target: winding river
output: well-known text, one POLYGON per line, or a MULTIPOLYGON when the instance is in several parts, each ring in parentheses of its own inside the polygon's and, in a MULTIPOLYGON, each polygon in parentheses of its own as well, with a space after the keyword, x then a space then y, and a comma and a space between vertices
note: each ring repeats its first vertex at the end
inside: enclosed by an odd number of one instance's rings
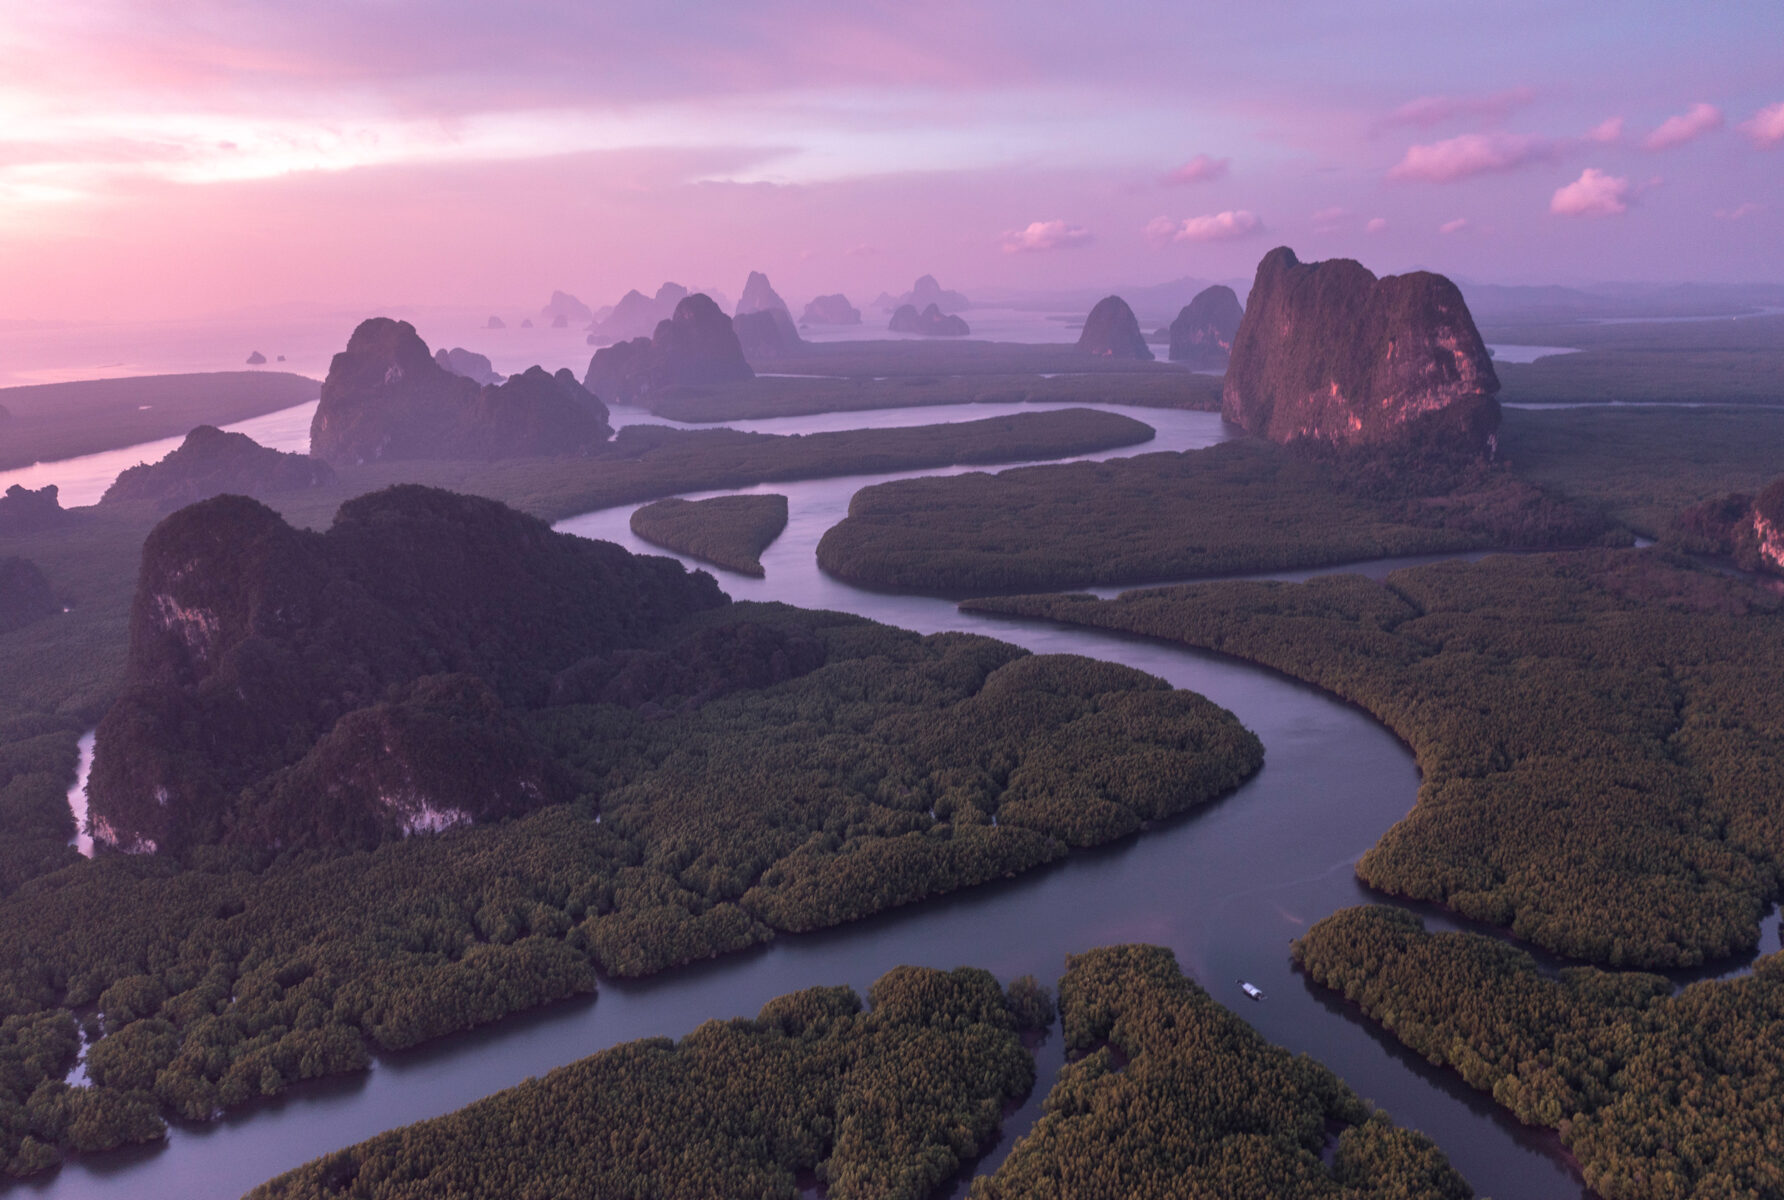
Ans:
MULTIPOLYGON (((15 1185, 19 1192, 113 1199, 231 1197, 281 1171, 382 1130, 438 1114, 618 1042, 648 1036, 680 1036, 708 1019, 753 1015, 769 998, 806 986, 848 984, 860 991, 895 964, 984 965, 1006 980, 1025 973, 1055 981, 1067 955, 1100 945, 1137 940, 1168 945, 1199 982, 1274 1042, 1316 1057, 1398 1120, 1432 1135, 1480 1194, 1534 1200, 1588 1196, 1551 1133, 1523 1128, 1449 1075, 1429 1067, 1293 972, 1288 941, 1337 908, 1376 900, 1355 879, 1353 863, 1413 802, 1419 779, 1409 751, 1361 711, 1265 670, 1160 643, 1095 631, 960 613, 951 601, 862 591, 825 576, 815 568, 815 542, 844 513, 855 489, 896 476, 871 476, 764 486, 789 497, 790 526, 763 556, 763 581, 716 571, 732 596, 843 610, 924 633, 959 629, 1000 637, 1039 652, 1070 652, 1121 662, 1209 696, 1259 734, 1267 750, 1263 770, 1228 799, 1129 840, 1002 882, 640 981, 603 981, 598 997, 559 1004, 379 1060, 369 1073, 303 1086, 212 1124, 175 1126, 162 1145, 71 1162, 50 1178, 15 1185), (1258 984, 1267 998, 1251 1002, 1237 988, 1241 978, 1258 984)), ((1159 438, 1139 451, 1209 446, 1227 436, 1216 414, 1120 409, 1157 427, 1159 438)), ((1035 1118, 1062 1056, 1057 1029, 1040 1050, 1040 1084, 978 1169, 990 1168, 1035 1118)), ((654 554, 628 531, 629 506, 572 517, 559 528, 654 554)), ((878 413, 846 413, 746 424, 769 432, 803 432, 877 424, 878 413)), ((992 415, 989 405, 948 413, 959 420, 992 415)), ((1379 575, 1401 561, 1349 568, 1379 575)), ((1765 951, 1777 948, 1776 921, 1767 924, 1765 951)))

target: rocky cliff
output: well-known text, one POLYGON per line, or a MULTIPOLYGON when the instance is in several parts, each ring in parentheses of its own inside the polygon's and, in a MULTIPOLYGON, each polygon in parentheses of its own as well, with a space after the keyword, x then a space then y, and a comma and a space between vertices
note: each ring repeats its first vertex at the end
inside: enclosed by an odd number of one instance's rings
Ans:
POLYGON ((1458 289, 1446 277, 1424 272, 1380 278, 1350 259, 1301 264, 1290 249, 1280 246, 1262 259, 1235 340, 1224 384, 1223 417, 1247 430, 1283 443, 1307 438, 1339 446, 1423 444, 1487 453, 1499 421, 1498 382, 1488 354, 1458 289))
POLYGON ((800 319, 800 325, 857 325, 862 323, 862 313, 848 302, 846 295, 838 293, 818 296, 808 303, 800 319))
POLYGON ((400 459, 472 459, 585 453, 603 444, 612 432, 605 408, 563 372, 556 378, 535 367, 500 386, 485 386, 441 368, 411 324, 375 317, 356 327, 345 351, 334 356, 311 428, 311 454, 337 465, 400 459))
POLYGON ((1667 539, 1690 551, 1727 556, 1744 569, 1784 575, 1784 477, 1770 483, 1756 495, 1734 493, 1695 505, 1676 517, 1667 539))
POLYGON ((434 360, 443 370, 471 379, 480 384, 501 384, 506 377, 494 371, 491 361, 487 356, 459 347, 449 349, 442 348, 435 351, 434 360))
POLYGON ((690 294, 687 288, 672 282, 665 282, 651 298, 634 289, 628 291, 606 316, 591 325, 588 344, 600 344, 651 336, 659 323, 672 317, 676 305, 690 294))
POLYGON ((0 636, 58 612, 61 606, 57 603, 49 582, 35 563, 28 559, 15 557, 0 557, 0 636))
POLYGON ((734 317, 733 327, 745 357, 752 363, 796 355, 808 345, 800 336, 789 315, 784 309, 764 309, 734 317))
POLYGON ((1132 310, 1119 296, 1111 295, 1098 302, 1087 317, 1077 347, 1080 351, 1101 357, 1152 361, 1155 357, 1148 347, 1132 310))
POLYGON ((8 487, 0 499, 0 536, 28 534, 54 528, 69 518, 69 513, 59 505, 59 488, 52 483, 34 491, 15 484, 8 487))
POLYGON ((966 336, 970 334, 970 328, 965 320, 956 315, 946 314, 933 302, 920 312, 913 304, 902 305, 893 312, 888 327, 892 331, 919 334, 927 336, 966 336))
POLYGON ((944 313, 955 313, 969 309, 971 304, 968 298, 959 292, 942 288, 933 275, 923 275, 916 280, 912 289, 897 300, 897 304, 908 304, 921 310, 932 304, 944 313))
POLYGON ((1232 288, 1217 284, 1202 290, 1180 312, 1169 328, 1169 359, 1196 370, 1225 371, 1244 312, 1232 288))
POLYGON ((242 433, 225 432, 209 425, 193 429, 179 447, 155 464, 141 464, 123 471, 106 491, 99 503, 150 502, 169 510, 225 493, 265 496, 328 485, 335 481, 335 473, 326 462, 304 455, 282 452, 261 446, 242 433))
POLYGON ((750 313, 776 311, 786 315, 790 324, 791 316, 790 311, 784 301, 773 288, 766 275, 752 270, 748 276, 745 287, 734 314, 739 317, 750 313))
POLYGON ((708 296, 698 293, 682 298, 670 319, 659 323, 651 339, 639 338, 595 351, 583 383, 587 389, 614 402, 624 404, 677 385, 704 385, 746 380, 754 377, 731 321, 708 296))
POLYGON ((363 844, 382 836, 442 828, 548 801, 557 795, 555 779, 506 713, 548 702, 558 673, 647 644, 667 625, 727 602, 712 579, 665 558, 634 556, 616 546, 555 533, 542 522, 490 500, 406 484, 348 501, 325 533, 295 529, 255 500, 222 495, 163 519, 144 544, 122 696, 100 722, 90 792, 96 836, 118 849, 155 852, 229 839, 267 846, 363 844))
POLYGON ((552 320, 555 325, 566 325, 570 322, 585 324, 593 320, 595 316, 588 306, 573 295, 554 289, 549 301, 540 309, 539 315, 552 320))

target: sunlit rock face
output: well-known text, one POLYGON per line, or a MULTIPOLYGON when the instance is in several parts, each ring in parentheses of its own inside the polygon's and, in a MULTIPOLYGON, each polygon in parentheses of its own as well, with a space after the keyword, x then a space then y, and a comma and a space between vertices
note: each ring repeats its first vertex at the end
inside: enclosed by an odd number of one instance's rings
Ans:
POLYGON ((1458 288, 1444 276, 1423 272, 1378 279, 1356 261, 1339 259, 1303 265, 1287 247, 1278 247, 1262 259, 1236 336, 1224 386, 1223 417, 1250 432, 1284 443, 1307 438, 1337 445, 1429 444, 1486 453, 1499 423, 1498 382, 1489 356, 1458 288))
POLYGON ((651 339, 638 338, 595 351, 583 383, 589 391, 614 403, 627 403, 677 385, 706 385, 747 380, 754 377, 730 318, 704 292, 686 296, 677 304, 672 317, 659 323, 651 339))
POLYGON ((1077 345, 1078 350, 1101 357, 1151 361, 1155 358, 1146 342, 1131 308, 1118 296, 1111 295, 1098 302, 1088 316, 1077 345))
POLYGON ((1779 479, 1761 491, 1753 503, 1751 525, 1755 543, 1754 550, 1760 569, 1784 575, 1784 479, 1779 479))
POLYGON ((407 459, 481 459, 585 453, 603 444, 612 434, 605 408, 567 374, 559 379, 536 367, 499 386, 485 385, 440 366, 410 323, 374 317, 357 326, 344 351, 334 356, 311 428, 311 454, 336 465, 407 459))
POLYGON ((163 519, 144 543, 122 694, 99 724, 88 793, 97 839, 117 849, 176 851, 218 841, 273 847, 354 845, 508 814, 562 795, 554 776, 509 710, 547 703, 558 675, 572 666, 646 645, 661 628, 727 602, 711 577, 668 559, 632 555, 616 546, 556 533, 541 521, 486 499, 405 484, 344 503, 327 533, 293 528, 274 511, 247 497, 220 495, 163 519))
POLYGON ((1222 285, 1215 285, 1201 291, 1180 312, 1169 328, 1169 359, 1196 370, 1225 371, 1244 312, 1233 289, 1222 285))

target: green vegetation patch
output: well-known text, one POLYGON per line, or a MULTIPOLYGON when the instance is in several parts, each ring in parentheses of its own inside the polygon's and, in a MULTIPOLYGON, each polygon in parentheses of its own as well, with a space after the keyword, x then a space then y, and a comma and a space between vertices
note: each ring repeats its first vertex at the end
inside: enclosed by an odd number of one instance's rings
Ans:
POLYGON ((1414 916, 1379 906, 1348 909, 1315 924, 1295 946, 1295 958, 1315 980, 1342 993, 1430 1063, 1451 1069, 1527 1123, 1557 1128, 1595 1194, 1614 1200, 1707 1200, 1711 1197, 1768 1197, 1784 1194, 1784 1157, 1777 1132, 1784 1127, 1784 956, 1769 956, 1745 979, 1694 983, 1675 996, 1666 978, 1581 967, 1546 976, 1527 953, 1480 934, 1428 933, 1414 916))
POLYGON ((630 518, 631 531, 646 541, 745 575, 761 578, 765 574, 759 556, 784 530, 788 521, 788 500, 783 494, 723 496, 695 502, 672 497, 637 509, 630 518))
POLYGON ((992 1176, 974 1181, 973 1200, 1053 1198, 1079 1200, 1163 1200, 1182 1196, 1269 1197, 1279 1200, 1465 1200, 1474 1193, 1430 1140, 1373 1114, 1328 1068, 1272 1045, 1183 976, 1169 951, 1156 946, 1103 948, 1071 958, 1059 992, 1067 1049, 1074 1054, 1047 1099, 1045 1114, 992 1176), (1330 1165, 1321 1160, 1333 1126, 1343 1127, 1330 1165))
MULTIPOLYGON (((0 1074, 0 1162, 16 1172, 50 1166, 58 1149, 159 1135, 159 1109, 198 1120, 313 1076, 361 1068, 374 1048, 400 1048, 595 987, 596 971, 637 976, 1017 873, 1215 799, 1258 769, 1262 747, 1225 709, 1128 668, 1070 656, 1034 656, 995 640, 951 633, 925 638, 860 619, 770 605, 732 605, 692 620, 671 638, 753 620, 820 642, 821 666, 772 687, 636 708, 584 703, 547 707, 524 718, 573 780, 575 800, 503 822, 393 842, 346 855, 293 854, 268 864, 242 851, 196 848, 182 865, 159 857, 110 855, 25 882, 0 905, 0 1015, 0 1061, 13 1052, 38 1066, 0 1074), (59 1081, 73 1063, 73 1045, 40 1033, 92 1008, 101 1038, 88 1057, 94 1088, 70 1095, 59 1081)), ((46 728, 45 773, 66 769, 72 733, 46 728)))
POLYGON ((1751 949, 1784 865, 1784 616, 1776 594, 1746 582, 1670 563, 1654 551, 1592 552, 1437 564, 1395 572, 1380 584, 1349 574, 1298 583, 1233 582, 1131 592, 1111 601, 1065 596, 973 601, 975 610, 1054 619, 1170 639, 1252 660, 1319 686, 1367 709, 1411 745, 1424 776, 1415 808, 1357 864, 1362 880, 1385 891, 1443 904, 1565 955, 1612 965, 1683 967, 1751 949))
POLYGON ((1733 491, 1755 493, 1778 474, 1784 459, 1784 412, 1758 410, 1645 408, 1537 411, 1506 410, 1499 436, 1502 456, 1523 476, 1557 494, 1604 509, 1610 517, 1647 536, 1664 538, 1674 517, 1688 507, 1733 491))
POLYGON ((1494 363, 1502 385, 1500 400, 1507 403, 1582 403, 1605 402, 1650 403, 1784 404, 1784 349, 1703 349, 1683 350, 1593 349, 1575 353, 1542 356, 1532 363, 1494 363))
POLYGON ((481 1200, 495 1196, 795 1197, 814 1178, 830 1197, 923 1200, 987 1143, 1001 1124, 1002 1105, 1026 1094, 1034 1083, 1033 1061, 1021 1043, 1013 1008, 993 976, 981 970, 898 967, 870 988, 868 1011, 850 988, 813 988, 771 1000, 755 1020, 710 1021, 677 1043, 659 1037, 620 1045, 441 1117, 387 1133, 288 1173, 248 1193, 252 1200, 279 1198, 385 1200, 424 1195, 441 1200, 481 1200))
POLYGON ((1596 512, 1557 502, 1503 469, 1474 464, 1328 457, 1248 439, 1191 452, 1151 454, 1104 462, 1017 468, 999 473, 897 481, 857 491, 846 519, 825 533, 816 552, 822 569, 857 584, 957 595, 1024 589, 1131 583, 1225 573, 1309 567, 1385 556, 1457 551, 1496 545, 1548 546, 1597 542, 1608 530, 1596 512))
POLYGON ((705 422, 803 415, 815 413, 956 404, 1061 402, 1220 411, 1223 379, 1174 367, 1145 371, 1085 370, 1099 361, 1087 357, 1049 365, 1066 373, 1054 375, 981 373, 915 374, 829 378, 762 376, 738 383, 675 387, 643 398, 652 412, 675 420, 705 422))
POLYGON ((0 389, 0 408, 10 411, 4 444, 0 446, 0 471, 73 457, 185 434, 198 425, 225 425, 316 400, 321 390, 318 381, 286 372, 232 371, 57 383, 0 389))

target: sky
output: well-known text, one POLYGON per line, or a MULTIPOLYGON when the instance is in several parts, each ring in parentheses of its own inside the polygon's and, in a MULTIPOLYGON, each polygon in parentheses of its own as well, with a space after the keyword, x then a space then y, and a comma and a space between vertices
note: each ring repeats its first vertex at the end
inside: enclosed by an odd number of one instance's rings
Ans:
POLYGON ((1609 0, 1143 2, 655 0, 648 4, 458 0, 65 0, 0 9, 0 320, 179 318, 285 304, 535 307, 559 287, 597 306, 668 279, 740 293, 746 272, 764 269, 789 300, 842 290, 859 305, 924 273, 980 296, 1249 275, 1268 248, 1287 243, 1305 260, 1346 255, 1384 273, 1420 267, 1487 282, 1580 284, 1601 281, 1784 282, 1784 4, 1763 0, 1706 5, 1609 0))

